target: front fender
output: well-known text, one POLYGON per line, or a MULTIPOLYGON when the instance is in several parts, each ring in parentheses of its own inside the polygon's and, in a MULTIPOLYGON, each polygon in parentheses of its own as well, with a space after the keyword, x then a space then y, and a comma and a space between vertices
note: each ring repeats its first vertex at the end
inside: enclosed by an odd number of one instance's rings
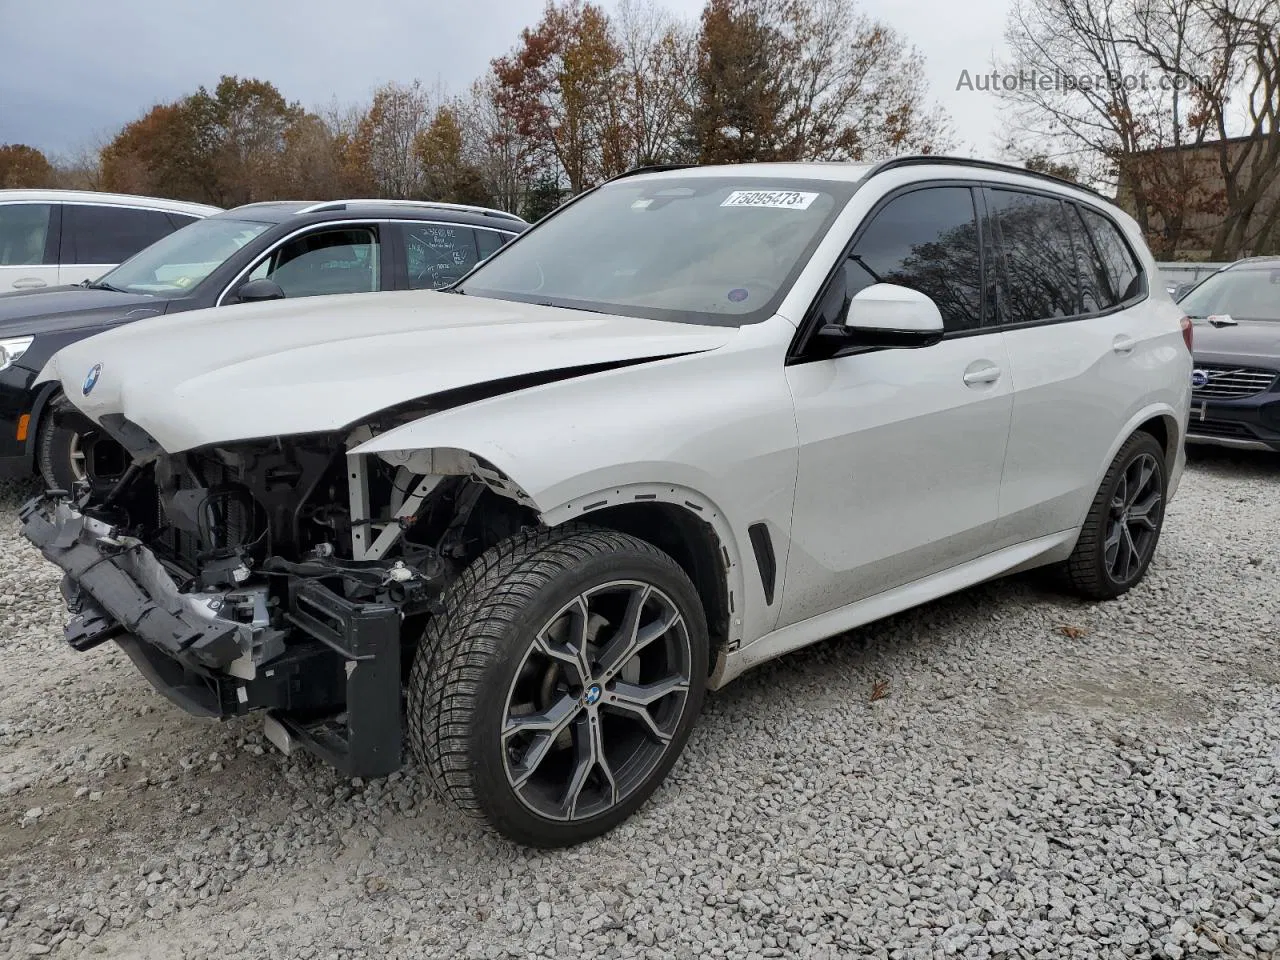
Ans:
POLYGON ((784 571, 797 469, 797 432, 790 394, 783 375, 781 346, 762 336, 758 347, 697 354, 560 381, 438 412, 378 435, 349 451, 358 455, 449 449, 465 451, 492 464, 518 486, 545 522, 552 526, 624 502, 655 500, 678 505, 711 524, 726 550, 732 595, 743 599, 732 617, 745 643, 772 629, 777 619, 781 590, 767 603, 758 570, 744 576, 744 549, 752 523, 765 522, 774 538, 779 568, 784 571))

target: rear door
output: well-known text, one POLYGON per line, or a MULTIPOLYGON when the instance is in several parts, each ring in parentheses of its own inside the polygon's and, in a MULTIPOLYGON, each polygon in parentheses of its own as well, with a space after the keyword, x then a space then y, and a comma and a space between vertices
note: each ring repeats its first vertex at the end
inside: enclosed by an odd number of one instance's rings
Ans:
POLYGON ((1070 529, 1082 521, 1112 445, 1141 402, 1167 375, 1158 355, 1165 325, 1143 322, 1149 305, 1145 275, 1117 227, 1101 212, 1049 193, 991 185, 982 192, 998 245, 998 314, 1006 336, 1014 390, 1013 410, 995 546, 1003 546, 1070 529))
POLYGON ((101 275, 174 230, 176 222, 162 211, 94 204, 65 204, 63 209, 60 254, 59 282, 66 284, 98 279, 101 275))
POLYGON ((58 259, 58 224, 60 209, 56 203, 23 202, 0 203, 0 293, 41 288, 55 285, 59 282, 58 259))

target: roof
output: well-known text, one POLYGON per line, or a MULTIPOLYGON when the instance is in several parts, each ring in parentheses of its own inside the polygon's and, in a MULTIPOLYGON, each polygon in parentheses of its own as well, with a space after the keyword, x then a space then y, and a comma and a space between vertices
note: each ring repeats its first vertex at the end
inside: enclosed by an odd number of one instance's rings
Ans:
POLYGON ((637 168, 612 179, 645 174, 649 175, 763 177, 801 180, 860 181, 892 169, 917 166, 934 167, 951 172, 976 170, 1026 178, 1039 182, 1051 182, 1061 187, 1075 190, 1109 202, 1113 202, 1088 186, 1045 173, 994 161, 940 155, 921 154, 894 157, 875 163, 849 162, 759 162, 717 165, 668 165, 637 168))
POLYGON ((351 219, 371 217, 405 217, 406 213, 435 215, 450 221, 464 222, 474 225, 484 224, 495 227, 522 228, 528 225, 526 221, 511 213, 486 207, 438 202, 371 198, 353 198, 325 201, 266 201, 242 205, 223 212, 222 216, 263 220, 279 223, 297 216, 322 215, 332 219, 351 219))
POLYGON ((147 196, 93 191, 54 189, 0 189, 0 203, 22 201, 56 203, 105 204, 188 214, 193 216, 204 217, 222 212, 222 208, 209 205, 147 196))

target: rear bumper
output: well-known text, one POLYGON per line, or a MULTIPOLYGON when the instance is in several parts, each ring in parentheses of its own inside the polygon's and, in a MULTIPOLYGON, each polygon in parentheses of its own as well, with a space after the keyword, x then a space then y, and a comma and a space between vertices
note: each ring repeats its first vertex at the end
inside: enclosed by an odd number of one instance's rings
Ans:
POLYGON ((352 603, 312 579, 288 576, 270 617, 263 587, 219 594, 182 593, 157 556, 140 542, 116 535, 112 527, 83 515, 65 500, 42 497, 30 501, 19 511, 23 535, 64 572, 61 590, 72 616, 64 631, 70 646, 82 651, 114 639, 157 690, 192 715, 222 719, 264 709, 301 746, 352 776, 382 776, 401 766, 402 741, 399 612, 393 605, 352 603), (261 615, 246 623, 224 618, 219 612, 240 608, 253 590, 262 594, 261 615))

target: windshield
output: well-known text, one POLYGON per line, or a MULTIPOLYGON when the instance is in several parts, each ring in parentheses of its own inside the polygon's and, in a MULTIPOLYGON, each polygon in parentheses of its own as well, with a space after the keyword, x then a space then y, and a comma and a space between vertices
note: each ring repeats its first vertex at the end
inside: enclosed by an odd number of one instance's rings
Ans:
POLYGON ((1280 321, 1280 265, 1275 266, 1231 269, 1212 275, 1191 291, 1179 303, 1188 316, 1200 318, 1216 315, 1229 315, 1234 319, 1280 321))
POLYGON ((588 194, 516 240, 470 274, 456 290, 466 294, 656 319, 735 326, 764 320, 773 313, 856 186, 855 182, 727 177, 662 177, 624 179, 588 194))
POLYGON ((100 278, 97 285, 132 293, 169 297, 181 296, 198 284, 239 249, 272 225, 267 223, 213 217, 197 221, 170 234, 151 245, 100 278))

